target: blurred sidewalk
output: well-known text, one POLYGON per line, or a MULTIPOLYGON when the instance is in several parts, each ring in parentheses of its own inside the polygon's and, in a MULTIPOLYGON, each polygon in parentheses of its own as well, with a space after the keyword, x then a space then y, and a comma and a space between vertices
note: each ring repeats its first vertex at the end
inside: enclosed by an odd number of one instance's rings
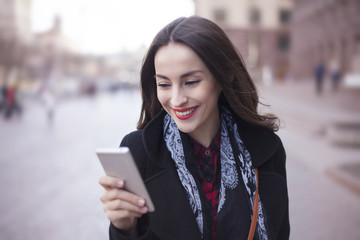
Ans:
POLYGON ((298 240, 303 239, 319 240, 324 239, 334 240, 341 239, 360 240, 360 200, 360 147, 349 144, 360 135, 357 129, 350 131, 334 131, 338 123, 360 123, 359 90, 339 88, 339 92, 333 93, 329 85, 325 85, 322 96, 318 96, 315 91, 315 84, 310 80, 290 82, 274 82, 269 86, 258 84, 261 102, 271 107, 264 106, 259 110, 273 112, 280 118, 281 126, 277 134, 281 137, 287 154, 287 176, 289 196, 289 206, 291 230, 290 239, 298 240))
POLYGON ((281 82, 277 81, 268 86, 260 84, 258 86, 262 103, 270 105, 270 111, 276 113, 281 121, 281 129, 286 129, 292 131, 309 139, 317 139, 322 142, 314 151, 327 152, 326 158, 320 158, 315 162, 308 162, 309 166, 317 168, 320 171, 325 173, 359 193, 360 193, 360 88, 346 88, 341 85, 337 91, 333 92, 330 85, 330 80, 325 81, 324 89, 321 95, 316 94, 314 81, 311 79, 301 81, 281 82))
POLYGON ((310 79, 306 80, 283 82, 273 82, 270 86, 266 86, 259 84, 258 86, 260 90, 260 97, 264 97, 261 92, 265 93, 265 100, 263 103, 267 104, 266 97, 268 93, 271 98, 277 98, 286 99, 286 101, 294 107, 292 112, 287 112, 287 115, 290 114, 294 117, 296 117, 304 123, 311 120, 311 123, 318 123, 324 124, 327 126, 339 122, 360 122, 360 88, 346 88, 342 86, 339 87, 338 91, 334 92, 330 88, 329 83, 325 84, 323 93, 321 95, 317 95, 315 91, 315 83, 310 79), (303 119, 305 115, 307 119, 303 119))

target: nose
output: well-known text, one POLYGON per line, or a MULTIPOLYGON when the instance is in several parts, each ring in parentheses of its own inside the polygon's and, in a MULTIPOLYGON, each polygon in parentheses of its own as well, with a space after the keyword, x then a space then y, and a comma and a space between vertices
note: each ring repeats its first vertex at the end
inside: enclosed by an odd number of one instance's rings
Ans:
POLYGON ((185 91, 180 87, 174 87, 173 90, 171 98, 171 105, 174 107, 180 107, 186 103, 187 101, 187 97, 185 91))

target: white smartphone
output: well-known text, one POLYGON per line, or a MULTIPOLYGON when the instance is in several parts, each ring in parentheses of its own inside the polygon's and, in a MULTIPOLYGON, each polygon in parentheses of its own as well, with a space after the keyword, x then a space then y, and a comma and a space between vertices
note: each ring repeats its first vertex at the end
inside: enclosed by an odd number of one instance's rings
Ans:
POLYGON ((128 147, 118 147, 120 148, 102 149, 96 149, 96 153, 102 165, 107 176, 117 177, 125 180, 125 185, 124 189, 128 191, 144 198, 149 211, 151 212, 155 210, 154 206, 149 195, 144 183, 138 170, 134 160, 128 147))

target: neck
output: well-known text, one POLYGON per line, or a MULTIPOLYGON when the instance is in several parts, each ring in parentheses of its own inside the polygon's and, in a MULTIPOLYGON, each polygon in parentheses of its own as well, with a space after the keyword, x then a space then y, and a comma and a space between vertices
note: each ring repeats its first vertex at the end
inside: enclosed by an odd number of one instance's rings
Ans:
POLYGON ((217 133, 220 127, 220 122, 221 124, 220 118, 218 118, 217 121, 215 121, 212 127, 208 127, 207 129, 200 129, 197 131, 190 133, 189 132, 189 136, 205 147, 209 147, 217 133))

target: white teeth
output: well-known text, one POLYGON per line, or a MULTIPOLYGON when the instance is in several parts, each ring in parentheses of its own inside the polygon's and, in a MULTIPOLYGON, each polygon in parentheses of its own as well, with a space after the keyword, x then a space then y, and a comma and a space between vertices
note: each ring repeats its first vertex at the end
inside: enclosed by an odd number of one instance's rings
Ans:
POLYGON ((195 111, 195 108, 194 108, 190 110, 185 112, 177 112, 177 114, 181 116, 185 116, 188 115, 194 111, 195 111))

